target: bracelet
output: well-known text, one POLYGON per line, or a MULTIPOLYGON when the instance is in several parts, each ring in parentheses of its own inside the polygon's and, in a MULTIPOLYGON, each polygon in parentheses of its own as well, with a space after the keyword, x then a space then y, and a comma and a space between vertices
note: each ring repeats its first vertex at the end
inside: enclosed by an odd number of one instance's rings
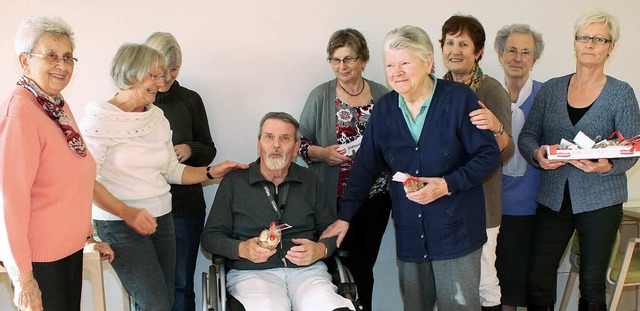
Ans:
POLYGON ((322 259, 326 259, 328 254, 328 247, 326 243, 321 241, 318 242, 321 243, 325 246, 324 254, 322 258, 322 259))
POLYGON ((504 131, 504 127, 502 123, 499 130, 497 133, 493 133, 494 137, 500 136, 504 131))
POLYGON ((209 179, 213 179, 215 178, 211 175, 210 170, 211 166, 208 166, 206 169, 206 175, 208 178, 209 179))

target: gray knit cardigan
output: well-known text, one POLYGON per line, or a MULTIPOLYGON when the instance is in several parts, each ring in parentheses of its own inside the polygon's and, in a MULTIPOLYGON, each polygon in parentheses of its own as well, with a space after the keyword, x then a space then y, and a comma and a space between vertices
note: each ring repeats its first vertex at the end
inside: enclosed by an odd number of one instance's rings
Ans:
MULTIPOLYGON (((549 145, 559 143, 562 138, 572 140, 580 130, 593 139, 597 136, 607 137, 617 129, 627 138, 640 133, 640 113, 637 99, 631 86, 627 83, 608 76, 603 89, 588 111, 574 127, 570 121, 567 108, 568 102, 567 98, 569 82, 572 75, 552 79, 545 83, 535 98, 531 111, 527 118, 518 140, 519 149, 528 162, 537 167, 540 165, 532 158, 533 150, 539 147, 541 141, 549 145)), ((627 158, 611 159, 613 166, 609 173, 586 173, 569 164, 560 167, 554 170, 543 170, 541 181, 537 196, 537 202, 558 212, 562 202, 565 183, 568 183, 573 212, 574 214, 591 211, 625 202, 628 198, 626 172, 637 162, 638 158, 627 158)))
MULTIPOLYGON (((311 92, 307 100, 300 117, 300 129, 303 136, 311 141, 311 144, 324 147, 337 144, 336 129, 337 120, 335 103, 337 79, 333 79, 314 88, 311 92)), ((337 190, 339 174, 339 166, 330 166, 325 162, 314 162, 308 163, 311 170, 318 175, 327 188, 328 202, 335 208, 336 206, 337 190)), ((365 79, 370 87, 371 93, 374 101, 377 101, 380 97, 389 92, 386 87, 370 80, 365 79)))

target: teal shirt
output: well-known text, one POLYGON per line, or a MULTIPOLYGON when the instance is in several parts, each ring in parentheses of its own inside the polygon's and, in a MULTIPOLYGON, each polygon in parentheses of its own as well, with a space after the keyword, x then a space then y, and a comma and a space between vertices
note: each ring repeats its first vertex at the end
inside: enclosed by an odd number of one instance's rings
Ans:
POLYGON ((421 107, 419 112, 414 121, 405 101, 402 95, 398 96, 398 105, 402 112, 407 125, 414 140, 417 143, 419 140, 420 135, 426 119, 427 113, 433 97, 436 87, 438 79, 431 73, 431 77, 434 81, 432 92, 428 98, 421 107))

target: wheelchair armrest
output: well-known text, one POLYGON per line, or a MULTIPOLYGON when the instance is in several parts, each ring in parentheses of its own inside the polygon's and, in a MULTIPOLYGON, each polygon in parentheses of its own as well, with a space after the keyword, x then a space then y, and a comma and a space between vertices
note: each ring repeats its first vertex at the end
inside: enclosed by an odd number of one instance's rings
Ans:
POLYGON ((218 255, 213 254, 212 256, 212 260, 213 264, 218 265, 224 264, 226 259, 225 257, 218 255))
POLYGON ((346 250, 338 248, 333 254, 335 256, 336 256, 340 258, 345 258, 349 257, 349 252, 346 250))

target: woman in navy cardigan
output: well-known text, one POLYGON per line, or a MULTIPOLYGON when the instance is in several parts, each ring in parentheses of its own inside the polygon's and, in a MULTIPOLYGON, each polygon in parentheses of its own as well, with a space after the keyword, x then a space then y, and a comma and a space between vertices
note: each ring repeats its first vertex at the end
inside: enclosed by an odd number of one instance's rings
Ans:
POLYGON ((478 294, 481 246, 486 242, 484 200, 481 182, 500 164, 500 153, 495 138, 490 132, 477 129, 470 121, 469 113, 479 108, 477 97, 469 87, 460 83, 436 79, 433 73, 433 46, 426 32, 418 27, 406 26, 388 32, 385 40, 385 48, 387 79, 394 90, 379 99, 369 121, 342 200, 338 219, 322 236, 338 235, 339 243, 348 229, 349 223, 367 198, 370 187, 384 169, 389 168, 392 174, 400 172, 418 177, 426 185, 418 191, 407 194, 400 182, 392 182, 390 188, 396 233, 401 288, 405 310, 431 310, 436 302, 441 310, 480 309, 478 294))

